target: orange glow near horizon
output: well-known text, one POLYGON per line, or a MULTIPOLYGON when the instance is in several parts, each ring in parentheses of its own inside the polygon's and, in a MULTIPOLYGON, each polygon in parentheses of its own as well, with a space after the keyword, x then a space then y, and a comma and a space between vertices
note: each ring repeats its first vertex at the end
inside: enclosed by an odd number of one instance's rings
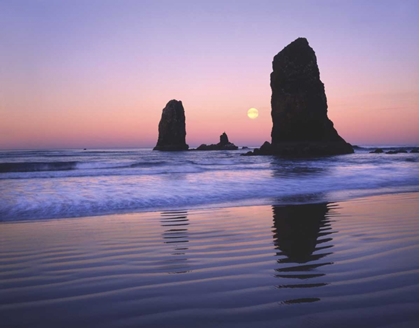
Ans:
MULTIPOLYGON (((0 143, 0 148, 6 149, 21 148, 81 148, 152 147, 156 144, 161 113, 165 103, 153 109, 126 109, 103 111, 91 114, 81 111, 67 110, 42 116, 34 115, 24 118, 20 115, 4 117, 0 123, 3 137, 0 143)), ((381 103, 373 99, 369 103, 361 101, 341 105, 333 98, 329 103, 328 116, 341 136, 351 143, 361 145, 382 145, 387 144, 418 145, 418 113, 416 100, 400 109, 381 107, 381 103)), ((259 104, 259 117, 253 121, 248 118, 246 105, 241 106, 225 105, 226 110, 215 111, 217 101, 207 103, 205 107, 197 102, 195 107, 187 101, 183 101, 186 114, 187 142, 192 148, 204 143, 217 143, 220 134, 226 131, 230 140, 239 146, 259 146, 265 141, 271 141, 271 130, 272 126, 269 102, 259 104)))
POLYGON ((2 72, 0 79, 0 149, 155 147, 162 110, 170 99, 182 100, 186 112, 187 142, 192 148, 204 143, 215 143, 224 131, 237 146, 260 146, 265 141, 271 141, 271 100, 270 77, 273 56, 298 37, 306 37, 317 56, 321 79, 325 85, 328 104, 328 115, 340 135, 348 142, 359 145, 418 145, 419 123, 418 3, 395 3, 391 6, 380 2, 362 7, 345 2, 332 6, 326 2, 316 3, 309 1, 305 5, 272 1, 269 7, 250 2, 238 8, 229 2, 219 2, 217 6, 201 3, 191 7, 184 2, 175 4, 169 2, 165 8, 154 3, 132 2, 123 8, 107 2, 84 5, 46 0, 44 5, 47 10, 44 16, 37 15, 39 8, 29 2, 25 10, 11 3, 0 4, 0 16, 10 23, 0 53, 2 72), (259 109, 258 119, 250 120, 246 111, 252 107, 259 109), (320 25, 320 21, 328 21, 336 27, 320 25))
MULTIPOLYGON (((0 124, 3 136, 0 142, 0 148, 6 149, 21 148, 83 148, 152 147, 157 143, 158 125, 162 110, 170 98, 166 100, 162 96, 150 97, 151 101, 146 103, 136 95, 115 97, 111 92, 106 92, 102 98, 98 96, 70 102, 69 97, 63 97, 65 105, 61 105, 61 100, 58 95, 33 108, 31 113, 16 111, 2 117, 0 124), (61 110, 45 110, 41 108, 58 108, 61 110)), ((383 145, 387 144, 418 145, 418 101, 416 92, 392 96, 380 94, 353 96, 348 92, 343 99, 334 94, 328 96, 328 86, 326 86, 328 105, 328 116, 341 136, 351 143, 361 145, 383 145)), ((218 97, 207 96, 208 100, 203 101, 201 92, 198 96, 190 94, 178 99, 183 101, 186 114, 187 142, 192 148, 204 143, 216 143, 221 133, 226 132, 230 140, 239 146, 259 146, 265 141, 271 141, 271 130, 272 126, 270 102, 271 91, 268 85, 260 89, 258 94, 242 99, 243 92, 237 96, 219 93, 218 97), (259 118, 251 121, 247 115, 247 111, 251 106, 259 109, 259 118)), ((21 100, 20 107, 30 107, 32 102, 25 103, 21 100)), ((244 94, 249 95, 250 89, 244 94)))

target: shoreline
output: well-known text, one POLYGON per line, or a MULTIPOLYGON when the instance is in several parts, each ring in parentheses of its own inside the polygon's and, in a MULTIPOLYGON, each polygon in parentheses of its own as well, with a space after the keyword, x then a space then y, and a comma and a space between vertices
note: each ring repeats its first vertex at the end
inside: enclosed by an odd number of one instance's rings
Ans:
POLYGON ((8 223, 37 222, 56 220, 77 219, 81 219, 93 217, 103 217, 125 215, 145 214, 150 213, 159 213, 165 211, 176 211, 180 210, 197 211, 206 211, 255 206, 270 206, 279 205, 283 206, 294 205, 300 205, 322 203, 337 203, 350 201, 362 198, 366 198, 380 196, 419 193, 418 187, 409 187, 405 186, 398 190, 387 188, 378 189, 354 190, 347 190, 331 192, 327 195, 300 194, 292 197, 280 197, 253 199, 248 199, 235 201, 231 201, 220 203, 208 203, 204 205, 193 205, 188 207, 182 206, 176 207, 174 206, 162 207, 158 209, 128 209, 117 213, 113 212, 107 213, 101 213, 90 215, 72 216, 33 218, 7 219, 0 219, 0 224, 8 223))
POLYGON ((364 153, 340 156, 310 160, 285 160, 272 157, 243 157, 221 152, 209 154, 186 153, 175 157, 172 153, 146 151, 141 156, 136 152, 128 152, 118 155, 112 152, 89 154, 82 152, 60 152, 53 154, 42 153, 38 154, 23 153, 20 162, 25 162, 29 172, 12 172, 1 174, 3 202, 0 207, 0 221, 51 219, 69 217, 97 216, 178 209, 200 209, 255 205, 288 204, 339 201, 372 194, 414 191, 418 191, 418 154, 381 155, 364 153))

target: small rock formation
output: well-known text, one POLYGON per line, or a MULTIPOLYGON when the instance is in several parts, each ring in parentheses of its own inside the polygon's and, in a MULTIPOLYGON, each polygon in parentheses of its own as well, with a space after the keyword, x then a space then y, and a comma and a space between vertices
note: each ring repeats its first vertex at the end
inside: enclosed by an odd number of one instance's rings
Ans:
POLYGON ((370 151, 370 153, 374 153, 378 154, 379 153, 383 153, 384 152, 383 149, 379 148, 376 149, 372 151, 370 151))
POLYGON ((227 134, 224 132, 220 137, 220 142, 217 144, 213 144, 209 145, 203 144, 199 146, 196 150, 206 151, 207 150, 237 150, 238 148, 237 146, 230 142, 229 141, 227 134))
POLYGON ((390 150, 384 153, 387 154, 394 154, 407 153, 407 151, 403 149, 399 149, 395 150, 390 150))
POLYGON ((227 134, 224 131, 223 134, 218 138, 220 139, 219 144, 223 146, 226 145, 230 144, 227 134))
POLYGON ((380 154, 378 153, 393 154, 411 153, 418 153, 419 151, 419 149, 418 148, 414 148, 409 151, 406 149, 401 149, 403 148, 397 149, 392 149, 385 152, 384 151, 383 149, 379 148, 378 148, 374 150, 369 152, 369 153, 373 153, 380 154))
POLYGON ((332 123, 327 116, 327 100, 323 83, 320 79, 320 75, 314 50, 309 45, 305 38, 298 38, 287 46, 273 58, 273 71, 270 76, 272 93, 271 101, 273 126, 271 136, 273 141, 269 147, 266 142, 258 151, 254 151, 254 155, 269 154, 285 156, 316 156, 346 154, 354 152, 352 146, 339 136, 332 123))
POLYGON ((187 145, 185 140, 186 136, 186 132, 185 115, 184 109, 181 101, 174 100, 170 100, 165 107, 162 112, 161 119, 159 123, 159 134, 157 144, 153 150, 168 151, 179 151, 188 150, 189 146, 187 145))
POLYGON ((242 155, 270 155, 273 153, 272 149, 272 145, 267 141, 265 141, 263 145, 259 148, 254 149, 254 152, 250 151, 242 155))

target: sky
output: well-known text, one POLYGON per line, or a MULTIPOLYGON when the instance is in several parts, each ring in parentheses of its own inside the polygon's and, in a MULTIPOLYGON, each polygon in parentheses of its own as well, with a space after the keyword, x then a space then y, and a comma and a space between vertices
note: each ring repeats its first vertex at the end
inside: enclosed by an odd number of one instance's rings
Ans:
POLYGON ((270 78, 273 57, 297 37, 305 37, 316 53, 321 79, 325 86, 328 104, 328 115, 340 135, 348 142, 358 145, 419 145, 419 7, 417 0, 260 0, 252 1, 214 0, 210 1, 190 0, 165 1, 157 0, 0 0, 0 149, 152 147, 156 145, 161 112, 170 99, 181 100, 185 108, 187 136, 186 140, 190 147, 218 142, 220 134, 226 131, 230 140, 239 146, 259 146, 265 141, 271 141, 271 99, 270 78), (250 107, 258 108, 259 116, 252 120, 246 116, 250 107))

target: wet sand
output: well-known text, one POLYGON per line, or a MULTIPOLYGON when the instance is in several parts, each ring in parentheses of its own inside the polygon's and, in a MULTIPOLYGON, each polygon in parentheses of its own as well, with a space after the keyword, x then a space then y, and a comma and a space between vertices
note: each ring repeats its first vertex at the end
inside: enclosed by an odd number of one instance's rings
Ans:
POLYGON ((286 206, 252 206, 203 210, 155 212, 30 222, 0 223, 0 327, 290 327, 418 327, 418 268, 419 264, 418 241, 418 192, 361 198, 343 202, 286 206))

